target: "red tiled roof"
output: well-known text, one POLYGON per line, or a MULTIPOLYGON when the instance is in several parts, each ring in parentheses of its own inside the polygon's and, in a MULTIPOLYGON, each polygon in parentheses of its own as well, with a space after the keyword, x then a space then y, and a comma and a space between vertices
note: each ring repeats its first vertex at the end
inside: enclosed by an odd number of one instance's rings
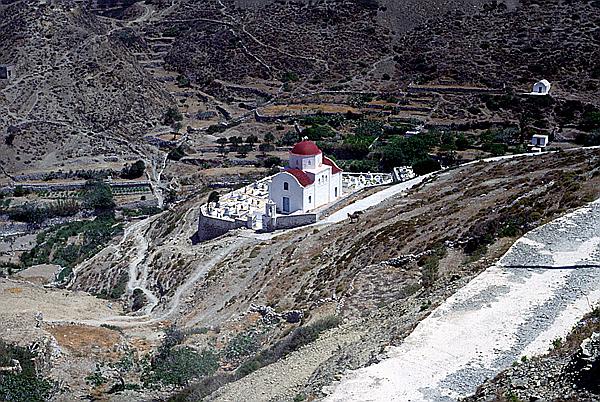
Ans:
POLYGON ((334 174, 342 172, 342 171, 333 161, 326 157, 323 157, 323 164, 327 165, 332 167, 332 174, 334 174))
POLYGON ((298 169, 287 169, 285 172, 290 174, 294 176, 303 187, 305 187, 312 184, 313 180, 303 171, 298 169))
POLYGON ((321 154, 321 151, 314 142, 308 140, 304 140, 294 145, 294 146, 290 152, 296 155, 311 156, 321 154))

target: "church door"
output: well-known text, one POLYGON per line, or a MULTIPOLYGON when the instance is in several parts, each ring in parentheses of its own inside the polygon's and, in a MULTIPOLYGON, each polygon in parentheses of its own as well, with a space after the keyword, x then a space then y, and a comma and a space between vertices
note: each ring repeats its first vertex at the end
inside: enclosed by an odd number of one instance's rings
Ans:
POLYGON ((290 212, 290 202, 289 197, 283 197, 283 212, 288 213, 290 212))

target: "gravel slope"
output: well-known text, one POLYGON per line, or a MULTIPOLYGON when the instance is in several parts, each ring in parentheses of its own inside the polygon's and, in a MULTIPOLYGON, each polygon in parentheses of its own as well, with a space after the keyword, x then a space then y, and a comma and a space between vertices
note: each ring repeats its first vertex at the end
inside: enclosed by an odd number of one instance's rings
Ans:
POLYGON ((491 267, 450 298, 417 327, 401 346, 388 349, 388 359, 374 365, 350 372, 332 389, 327 401, 449 401, 473 393, 478 385, 510 365, 521 356, 537 354, 547 351, 553 339, 566 335, 574 324, 600 300, 600 201, 534 230, 518 241, 495 266, 491 267))
POLYGON ((289 396, 299 393, 318 367, 331 357, 338 348, 342 348, 356 341, 366 334, 351 327, 339 327, 331 330, 321 336, 314 342, 305 346, 298 351, 281 360, 251 374, 238 381, 226 385, 207 399, 211 401, 234 402, 247 400, 255 402, 264 401, 279 401, 288 400, 289 396), (255 390, 252 395, 248 395, 248 390, 255 390))

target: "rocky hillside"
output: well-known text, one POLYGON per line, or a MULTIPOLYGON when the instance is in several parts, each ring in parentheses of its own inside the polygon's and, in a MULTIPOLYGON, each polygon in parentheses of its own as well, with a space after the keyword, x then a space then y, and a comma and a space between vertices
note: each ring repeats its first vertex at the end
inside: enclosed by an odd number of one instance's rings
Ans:
MULTIPOLYGON (((368 211, 354 224, 347 222, 293 231, 271 239, 232 235, 190 247, 190 239, 195 230, 197 202, 181 205, 133 228, 118 245, 109 247, 78 268, 74 288, 100 293, 120 281, 127 283, 128 292, 122 297, 129 309, 150 314, 150 318, 138 318, 149 323, 168 319, 192 331, 204 328, 202 336, 189 337, 186 344, 199 348, 207 344, 226 345, 236 337, 252 337, 253 346, 239 357, 223 359, 222 365, 235 368, 248 359, 267 359, 256 355, 260 349, 268 352, 296 326, 283 319, 294 312, 301 312, 306 323, 335 312, 346 319, 350 326, 339 330, 343 346, 335 352, 336 336, 310 351, 311 355, 297 372, 287 367, 291 387, 272 388, 269 395, 276 399, 298 392, 319 395, 321 387, 330 384, 345 368, 356 368, 371 362, 383 346, 396 344, 432 309, 503 253, 517 236, 535 226, 599 196, 598 152, 574 151, 466 166, 443 174, 411 191, 407 197, 397 196, 368 211), (133 295, 136 288, 145 294, 141 301, 133 295)), ((236 382, 224 389, 222 397, 235 399, 250 384, 233 376, 215 382, 236 382)), ((215 384, 189 390, 193 401, 215 388, 215 384)))
POLYGON ((405 90, 410 83, 470 85, 507 89, 507 96, 453 95, 425 94, 417 103, 425 102, 430 119, 450 124, 495 122, 515 126, 527 125, 552 133, 555 126, 575 125, 577 129, 585 115, 598 110, 597 46, 598 4, 593 0, 551 1, 442 0, 438 1, 329 0, 316 2, 240 1, 90 1, 75 7, 69 2, 26 0, 1 4, 0 62, 16 65, 16 80, 0 83, 1 136, 5 146, 0 150, 4 169, 8 174, 22 171, 80 167, 134 152, 132 142, 163 123, 165 111, 176 102, 181 105, 185 124, 202 127, 246 114, 273 98, 283 102, 297 101, 309 93, 322 90, 367 90, 386 93, 405 90), (542 76, 553 83, 554 100, 534 106, 517 95, 542 76), (196 116, 219 116, 209 123, 196 120, 196 116))
POLYGON ((530 91, 532 84, 543 77, 553 83, 554 93, 574 99, 598 102, 596 94, 600 84, 600 69, 594 61, 600 57, 600 51, 596 45, 600 7, 597 1, 577 0, 566 2, 559 0, 523 0, 517 8, 508 8, 504 2, 494 2, 476 15, 466 15, 461 12, 454 12, 435 18, 401 37, 395 49, 397 53, 396 77, 404 83, 435 83, 446 82, 462 84, 476 84, 492 88, 501 88, 505 85, 523 91, 530 91))
POLYGON ((169 21, 164 22, 163 29, 168 26, 168 31, 177 35, 175 44, 167 59, 169 65, 198 82, 208 83, 215 78, 238 83, 246 80, 269 79, 292 81, 312 79, 316 83, 349 80, 363 68, 368 66, 390 51, 390 31, 377 23, 377 7, 372 7, 368 1, 343 1, 337 0, 320 2, 309 5, 293 2, 257 5, 236 9, 234 2, 185 2, 173 15, 174 24, 169 21), (190 20, 189 15, 196 16, 190 20))
POLYGON ((128 48, 133 38, 110 22, 74 6, 69 2, 42 2, 30 0, 0 6, 0 63, 14 64, 17 78, 0 84, 0 135, 2 142, 0 149, 0 164, 7 173, 37 169, 58 168, 69 169, 115 157, 119 158, 132 152, 130 148, 151 128, 160 124, 166 108, 172 104, 172 98, 146 72, 137 65, 128 48))

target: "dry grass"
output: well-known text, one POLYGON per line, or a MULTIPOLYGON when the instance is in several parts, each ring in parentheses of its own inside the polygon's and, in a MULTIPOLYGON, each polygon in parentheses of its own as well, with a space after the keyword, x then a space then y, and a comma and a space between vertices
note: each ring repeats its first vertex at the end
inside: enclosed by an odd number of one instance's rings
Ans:
POLYGON ((117 346, 121 341, 121 335, 116 331, 107 328, 78 325, 51 325, 46 328, 56 339, 60 347, 68 349, 72 354, 78 357, 87 357, 91 355, 104 357, 113 360, 119 359, 120 354, 117 350, 117 346))

